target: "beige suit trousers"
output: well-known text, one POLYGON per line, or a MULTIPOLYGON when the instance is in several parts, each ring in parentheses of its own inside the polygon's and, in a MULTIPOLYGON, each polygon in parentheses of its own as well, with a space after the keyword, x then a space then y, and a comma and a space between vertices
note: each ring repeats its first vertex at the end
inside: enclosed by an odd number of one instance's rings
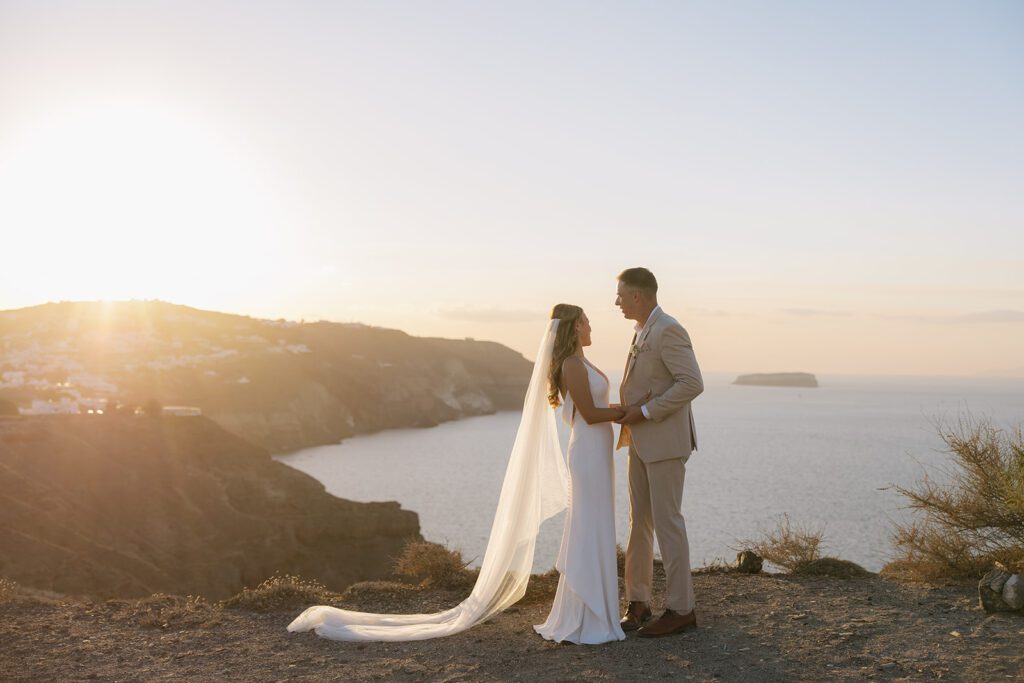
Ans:
POLYGON ((695 605, 687 535, 681 507, 687 456, 645 463, 631 444, 628 459, 628 478, 630 501, 630 529, 625 558, 625 585, 627 601, 650 602, 653 579, 654 537, 656 533, 667 578, 666 608, 684 614, 690 612, 695 605))

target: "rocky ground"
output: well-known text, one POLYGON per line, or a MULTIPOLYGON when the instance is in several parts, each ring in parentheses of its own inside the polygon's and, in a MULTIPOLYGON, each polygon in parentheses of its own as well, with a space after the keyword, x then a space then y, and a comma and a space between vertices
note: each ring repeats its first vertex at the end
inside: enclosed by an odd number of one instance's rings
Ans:
MULTIPOLYGON (((856 579, 710 572, 695 576, 700 629, 683 635, 653 640, 630 637, 625 641, 598 646, 556 645, 535 636, 530 626, 543 621, 550 603, 551 577, 534 581, 526 600, 490 621, 450 638, 408 643, 347 643, 324 640, 311 633, 290 634, 285 627, 309 600, 298 596, 249 594, 231 604, 164 596, 135 600, 88 601, 29 590, 9 583, 0 585, 0 680, 233 680, 256 681, 313 680, 425 680, 450 681, 610 679, 621 680, 668 678, 699 681, 945 680, 964 681, 1020 680, 1024 675, 1024 616, 987 614, 979 608, 975 586, 965 584, 941 586, 905 583, 874 576, 856 579)), ((377 583, 352 586, 344 595, 324 596, 330 603, 368 611, 427 612, 450 607, 466 593, 377 583)))

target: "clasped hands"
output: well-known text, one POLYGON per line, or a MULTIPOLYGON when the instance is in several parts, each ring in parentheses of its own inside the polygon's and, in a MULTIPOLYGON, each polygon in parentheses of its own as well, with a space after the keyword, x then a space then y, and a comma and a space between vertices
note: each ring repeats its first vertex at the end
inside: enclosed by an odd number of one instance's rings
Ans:
POLYGON ((621 425, 630 425, 645 421, 646 419, 640 407, 649 400, 652 395, 652 391, 648 391, 646 395, 637 401, 624 407, 618 404, 613 404, 608 407, 619 409, 622 414, 615 422, 621 425))

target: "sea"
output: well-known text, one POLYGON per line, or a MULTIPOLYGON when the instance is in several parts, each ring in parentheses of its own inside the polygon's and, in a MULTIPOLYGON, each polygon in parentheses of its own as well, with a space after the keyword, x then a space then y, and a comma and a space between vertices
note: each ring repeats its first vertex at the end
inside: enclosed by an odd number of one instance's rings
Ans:
MULTIPOLYGON (((819 388, 741 386, 732 384, 733 375, 706 374, 704 392, 693 404, 699 447, 687 462, 683 506, 694 568, 733 559, 745 541, 773 531, 785 514, 793 526, 824 531, 823 554, 851 560, 875 572, 894 556, 893 526, 910 520, 911 510, 895 486, 912 487, 927 474, 941 482, 950 480, 953 462, 939 433, 966 419, 984 419, 1007 431, 1017 431, 1024 422, 1024 380, 944 378, 880 378, 818 376, 819 388)), ((466 561, 477 566, 483 558, 507 461, 520 420, 520 412, 507 411, 421 429, 400 429, 352 438, 338 444, 310 448, 276 457, 281 462, 315 477, 332 495, 356 501, 396 501, 419 514, 422 536, 460 551, 466 561)), ((537 540, 534 569, 542 572, 555 564, 565 513, 546 521, 537 540)), ((615 452, 617 538, 624 547, 628 532, 628 497, 625 450, 615 452)))

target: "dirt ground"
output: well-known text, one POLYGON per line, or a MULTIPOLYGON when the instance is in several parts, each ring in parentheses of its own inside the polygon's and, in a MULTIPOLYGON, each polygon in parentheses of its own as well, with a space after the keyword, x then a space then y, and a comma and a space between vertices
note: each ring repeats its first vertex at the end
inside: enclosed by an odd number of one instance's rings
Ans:
MULTIPOLYGON (((468 631, 443 639, 404 643, 349 643, 324 640, 312 633, 288 634, 285 626, 302 608, 297 606, 280 611, 256 611, 167 596, 99 602, 71 599, 14 586, 0 600, 0 680, 63 680, 418 681, 574 680, 584 678, 615 680, 669 679, 702 681, 945 680, 984 681, 1024 679, 1024 616, 987 614, 978 607, 975 587, 968 585, 931 586, 898 582, 874 576, 860 579, 705 573, 695 576, 700 629, 660 640, 628 637, 626 641, 596 646, 557 645, 542 640, 531 628, 545 618, 551 597, 529 600, 468 631)), ((347 591, 339 603, 356 609, 407 612, 437 611, 459 602, 460 594, 452 591, 400 589, 361 585, 347 591)))

